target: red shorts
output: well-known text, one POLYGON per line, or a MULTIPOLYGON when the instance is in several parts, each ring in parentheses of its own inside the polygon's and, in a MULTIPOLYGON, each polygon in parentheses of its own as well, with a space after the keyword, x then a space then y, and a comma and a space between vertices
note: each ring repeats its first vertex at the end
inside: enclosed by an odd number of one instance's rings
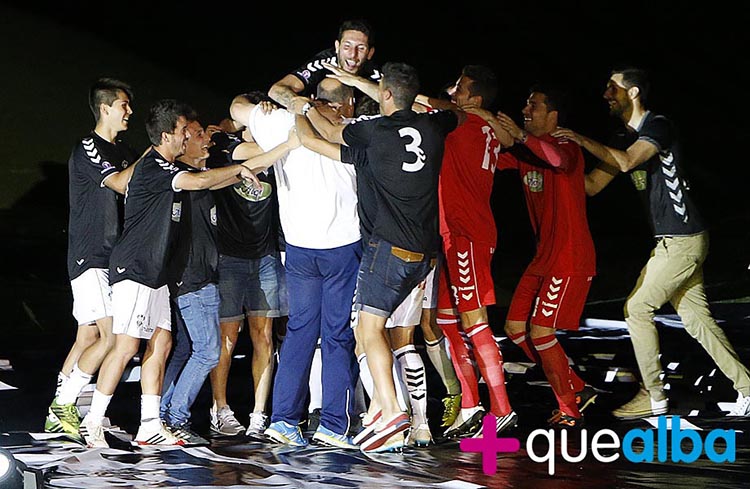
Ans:
POLYGON ((491 274, 491 261, 495 250, 493 245, 471 241, 467 238, 462 236, 444 237, 444 250, 445 258, 443 272, 439 276, 438 297, 438 309, 456 309, 461 313, 496 304, 494 284, 491 274))
POLYGON ((556 275, 542 276, 524 274, 520 280, 514 293, 507 316, 507 320, 528 322, 535 325, 544 327, 568 330, 578 330, 580 318, 593 277, 556 275))

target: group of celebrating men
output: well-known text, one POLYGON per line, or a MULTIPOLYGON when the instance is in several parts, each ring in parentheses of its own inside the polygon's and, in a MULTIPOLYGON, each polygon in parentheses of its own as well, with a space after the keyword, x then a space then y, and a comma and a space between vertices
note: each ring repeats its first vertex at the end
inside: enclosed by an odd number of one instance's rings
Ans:
POLYGON ((373 34, 365 21, 342 22, 335 44, 274 84, 268 93, 241 94, 232 101, 229 121, 205 128, 189 105, 168 98, 152 105, 145 121, 151 146, 138 158, 117 136, 128 128, 133 92, 125 82, 106 78, 96 81, 88 98, 97 126, 74 149, 70 159, 70 209, 68 266, 79 333, 62 368, 44 429, 80 436, 90 448, 106 446, 104 415, 125 368, 147 339, 141 363, 141 423, 133 441, 142 445, 194 445, 208 442, 190 428, 191 407, 208 376, 212 387, 211 429, 217 434, 263 436, 295 447, 308 445, 299 423, 320 413, 312 440, 325 445, 374 452, 400 450, 406 443, 424 447, 433 441, 427 418, 425 366, 414 344, 415 326, 421 325, 428 356, 445 385, 444 437, 474 436, 487 411, 495 416, 498 433, 517 425, 517 417, 506 392, 502 355, 489 324, 487 307, 496 304, 490 265, 498 238, 490 202, 495 169, 519 171, 537 250, 515 290, 505 321, 506 334, 534 362, 540 363, 559 403, 548 422, 559 428, 581 427, 584 410, 598 394, 572 370, 555 333, 558 329, 576 330, 596 268, 594 247, 586 218, 586 194, 595 195, 620 172, 628 172, 644 201, 657 244, 626 304, 625 313, 644 387, 634 399, 612 413, 622 419, 665 414, 669 406, 661 380, 654 312, 669 300, 683 319, 687 331, 700 342, 739 392, 733 415, 750 415, 750 375, 708 310, 701 272, 708 245, 706 228, 690 196, 679 166, 681 158, 670 121, 645 109, 649 85, 643 69, 613 70, 604 94, 612 114, 623 120, 632 142, 624 149, 610 148, 562 127, 565 95, 552 85, 532 86, 523 112, 523 128, 506 114, 491 111, 498 89, 496 75, 486 66, 466 65, 445 99, 422 96, 415 68, 391 61, 378 70, 373 63, 373 34), (227 402, 226 389, 232 352, 246 317, 253 346, 254 403, 247 429, 236 419, 227 402), (277 368, 273 368, 273 319, 288 316, 277 368), (75 400, 96 373, 97 380, 88 414, 81 421, 75 400), (581 146, 601 162, 587 175, 581 146), (355 406, 357 382, 367 391, 369 406, 355 406), (491 405, 481 406, 478 376, 485 380, 491 405), (353 432, 354 418, 361 414, 361 430, 353 432))

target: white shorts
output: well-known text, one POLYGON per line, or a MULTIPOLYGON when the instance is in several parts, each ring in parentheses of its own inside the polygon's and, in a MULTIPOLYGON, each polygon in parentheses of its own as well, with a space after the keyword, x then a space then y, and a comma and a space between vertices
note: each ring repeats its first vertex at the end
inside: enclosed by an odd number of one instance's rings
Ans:
POLYGON ((423 309, 435 308, 437 299, 436 294, 437 291, 435 279, 437 267, 433 267, 425 279, 418 284, 387 320, 385 325, 386 329, 398 327, 408 327, 420 324, 423 309))
POLYGON ((154 289, 130 280, 124 280, 112 285, 113 307, 113 334, 126 334, 134 338, 151 339, 157 327, 171 332, 171 323, 169 293, 168 287, 164 285, 158 289, 154 289))
POLYGON ((80 326, 93 324, 97 320, 107 317, 112 316, 112 289, 109 284, 108 273, 108 269, 94 268, 90 268, 74 279, 70 282, 73 298, 73 315, 80 326))

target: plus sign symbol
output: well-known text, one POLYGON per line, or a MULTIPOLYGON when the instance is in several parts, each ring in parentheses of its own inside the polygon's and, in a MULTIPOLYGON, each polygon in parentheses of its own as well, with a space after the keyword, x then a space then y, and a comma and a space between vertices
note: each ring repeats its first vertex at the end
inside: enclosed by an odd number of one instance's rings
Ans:
POLYGON ((468 438, 460 441, 460 450, 464 452, 478 452, 482 453, 482 460, 483 472, 488 475, 494 475, 497 471, 497 453, 510 453, 520 451, 520 441, 515 438, 498 438, 496 431, 496 417, 490 413, 483 418, 482 436, 478 438, 468 438))

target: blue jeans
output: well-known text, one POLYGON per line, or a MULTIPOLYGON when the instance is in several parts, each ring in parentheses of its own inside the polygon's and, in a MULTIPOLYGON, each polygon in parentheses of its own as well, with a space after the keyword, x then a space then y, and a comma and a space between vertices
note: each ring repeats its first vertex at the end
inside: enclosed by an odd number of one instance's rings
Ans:
POLYGON ((349 413, 353 411, 354 388, 358 373, 358 367, 354 353, 354 335, 349 325, 351 306, 361 254, 361 245, 358 241, 349 245, 325 250, 301 248, 286 244, 286 262, 287 284, 291 293, 289 297, 289 317, 286 336, 282 344, 273 392, 272 422, 284 421, 296 427, 305 411, 311 365, 318 338, 321 339, 323 397, 320 424, 338 434, 346 434, 350 425, 349 413))
POLYGON ((219 288, 221 300, 219 315, 222 322, 243 320, 245 316, 266 317, 279 317, 288 315, 287 289, 284 272, 279 253, 275 252, 257 259, 241 258, 224 255, 220 255, 219 262, 219 288))
POLYGON ((353 308, 386 318, 390 316, 411 292, 429 273, 436 261, 434 256, 421 253, 416 253, 396 247, 384 239, 372 236, 365 243, 360 268, 358 273, 356 295, 353 308))
POLYGON ((170 424, 179 425, 189 421, 191 413, 190 409, 210 372, 218 363, 220 352, 219 305, 219 293, 215 284, 209 284, 197 291, 181 295, 175 301, 177 307, 175 313, 176 335, 171 359, 165 373, 160 410, 161 417, 170 424))

